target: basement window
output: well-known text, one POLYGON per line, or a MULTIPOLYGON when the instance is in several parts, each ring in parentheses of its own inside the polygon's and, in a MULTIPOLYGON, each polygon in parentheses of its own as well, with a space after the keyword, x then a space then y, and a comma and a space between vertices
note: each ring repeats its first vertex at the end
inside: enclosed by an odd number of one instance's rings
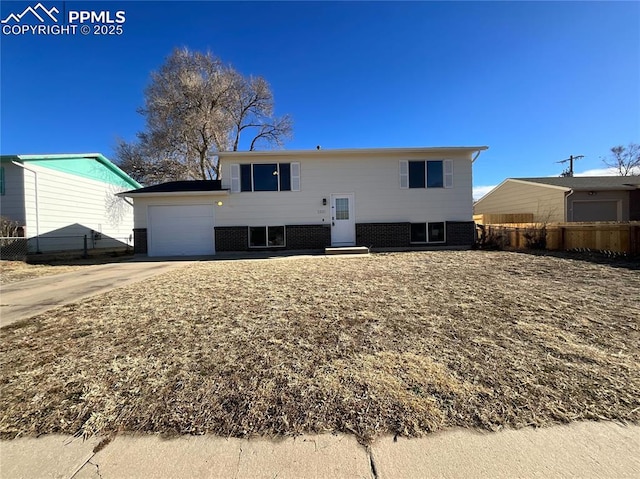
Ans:
POLYGON ((414 244, 445 243, 445 222, 433 222, 431 223, 412 223, 410 226, 410 243, 414 244))
POLYGON ((257 227, 249 227, 249 248, 255 248, 285 247, 285 226, 259 226, 257 227))

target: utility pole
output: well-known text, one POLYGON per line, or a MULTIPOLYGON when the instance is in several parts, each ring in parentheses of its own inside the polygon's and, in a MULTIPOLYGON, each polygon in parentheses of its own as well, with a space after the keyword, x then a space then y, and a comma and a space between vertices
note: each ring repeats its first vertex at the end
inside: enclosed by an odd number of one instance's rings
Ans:
POLYGON ((569 168, 562 173, 561 176, 566 177, 573 177, 574 175, 574 170, 573 168, 574 160, 576 160, 584 158, 584 155, 572 155, 567 159, 566 159, 556 162, 557 163, 564 163, 569 162, 569 168))

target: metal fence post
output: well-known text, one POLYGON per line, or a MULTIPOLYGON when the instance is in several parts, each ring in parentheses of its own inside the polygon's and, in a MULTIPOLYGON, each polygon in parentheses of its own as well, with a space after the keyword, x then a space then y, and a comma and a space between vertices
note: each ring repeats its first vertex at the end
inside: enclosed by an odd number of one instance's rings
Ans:
POLYGON ((83 254, 83 258, 88 258, 88 248, 87 239, 87 235, 84 235, 84 241, 83 254))

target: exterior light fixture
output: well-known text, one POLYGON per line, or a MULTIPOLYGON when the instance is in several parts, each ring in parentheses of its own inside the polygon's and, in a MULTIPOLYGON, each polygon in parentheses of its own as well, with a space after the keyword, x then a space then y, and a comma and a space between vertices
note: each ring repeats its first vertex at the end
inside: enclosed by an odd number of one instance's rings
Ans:
POLYGON ((322 200, 322 205, 325 206, 327 205, 327 200, 328 199, 324 198, 322 200))
POLYGON ((217 201, 217 206, 222 206, 223 204, 223 202, 221 201, 217 201))

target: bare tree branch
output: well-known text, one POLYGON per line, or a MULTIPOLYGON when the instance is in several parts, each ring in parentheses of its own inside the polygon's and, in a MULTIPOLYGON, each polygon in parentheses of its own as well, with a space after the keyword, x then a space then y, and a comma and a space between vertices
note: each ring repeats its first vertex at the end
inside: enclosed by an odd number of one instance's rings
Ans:
POLYGON ((146 118, 146 130, 138 134, 138 143, 132 145, 122 141, 117 147, 117 155, 122 165, 143 179, 142 183, 165 181, 169 178, 192 179, 204 179, 219 178, 220 165, 210 160, 217 151, 238 150, 241 146, 241 138, 247 130, 258 131, 250 144, 250 150, 259 144, 266 147, 282 147, 285 140, 291 136, 292 123, 289 117, 275 118, 273 114, 274 99, 268 83, 262 77, 245 77, 210 53, 192 52, 186 49, 175 49, 158 71, 152 72, 150 82, 145 91, 145 105, 137 111, 146 118))
POLYGON ((603 163, 608 167, 616 169, 619 176, 640 176, 640 144, 631 143, 626 147, 620 145, 611 148, 611 154, 609 158, 603 159, 603 163))

